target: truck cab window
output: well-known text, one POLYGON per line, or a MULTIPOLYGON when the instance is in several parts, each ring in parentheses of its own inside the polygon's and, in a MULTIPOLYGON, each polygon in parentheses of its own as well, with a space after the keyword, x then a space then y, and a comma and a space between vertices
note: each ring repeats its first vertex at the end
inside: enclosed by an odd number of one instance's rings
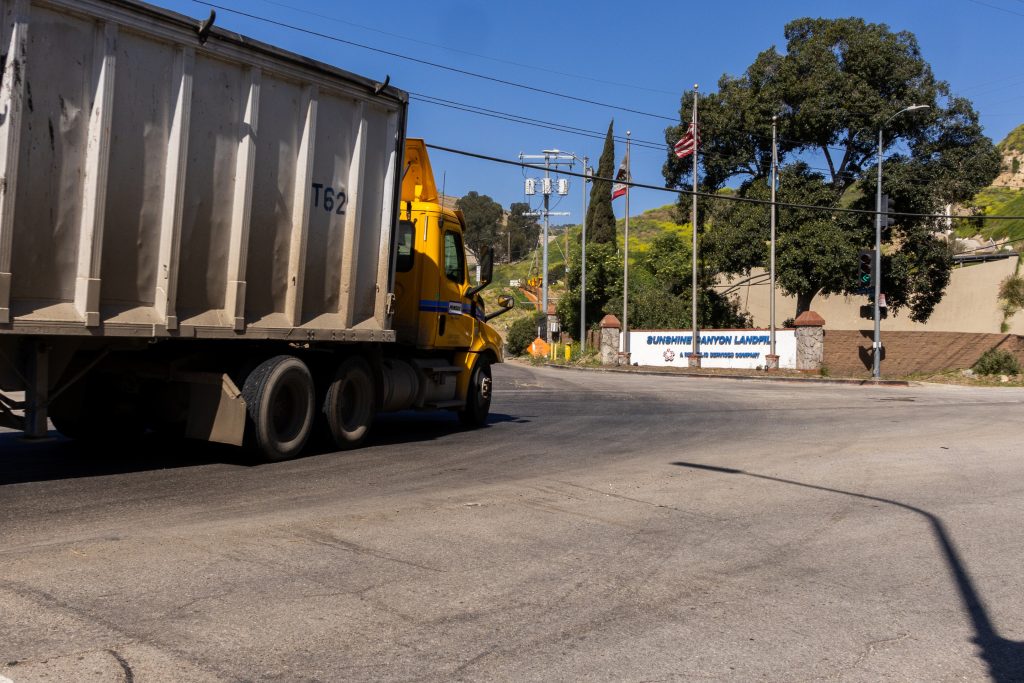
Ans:
POLYGON ((415 226, 412 222, 406 221, 401 221, 398 228, 396 272, 408 272, 412 269, 414 262, 413 244, 415 232, 415 226))
POLYGON ((446 232, 444 235, 444 265, 447 278, 461 285, 465 280, 465 268, 463 250, 461 236, 455 232, 446 232))

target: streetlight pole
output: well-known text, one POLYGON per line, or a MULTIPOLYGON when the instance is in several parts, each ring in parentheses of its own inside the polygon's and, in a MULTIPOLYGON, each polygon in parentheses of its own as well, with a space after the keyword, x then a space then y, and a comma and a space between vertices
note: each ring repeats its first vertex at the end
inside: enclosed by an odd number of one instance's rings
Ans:
POLYGON ((581 351, 586 352, 587 339, 586 334, 586 225, 587 203, 587 179, 588 171, 587 166, 589 158, 585 155, 582 160, 583 169, 582 192, 581 237, 581 284, 580 307, 580 345, 581 351))
POLYGON ((881 343, 880 332, 881 256, 882 193, 883 134, 885 126, 897 116, 905 112, 930 108, 929 105, 918 105, 914 104, 902 109, 885 120, 879 129, 878 142, 878 148, 876 204, 875 248, 873 274, 874 282, 874 292, 873 315, 874 319, 873 358, 873 368, 872 375, 875 380, 880 378, 881 343))
POLYGON ((777 133, 777 115, 772 116, 772 156, 771 179, 771 205, 770 228, 770 349, 769 356, 766 360, 768 368, 778 368, 779 359, 776 353, 776 303, 775 299, 776 287, 776 193, 777 181, 776 176, 778 163, 776 137, 777 133))

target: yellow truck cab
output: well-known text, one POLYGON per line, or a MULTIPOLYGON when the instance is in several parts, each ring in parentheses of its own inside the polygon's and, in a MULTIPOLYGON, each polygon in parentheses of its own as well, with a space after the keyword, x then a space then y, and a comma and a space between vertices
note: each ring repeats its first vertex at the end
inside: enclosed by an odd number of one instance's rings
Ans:
POLYGON ((435 363, 433 375, 456 374, 455 397, 422 407, 456 407, 464 423, 477 426, 485 421, 490 401, 491 365, 502 361, 502 338, 486 321, 507 311, 512 305, 511 300, 502 300, 500 309, 488 316, 479 292, 491 281, 493 265, 490 252, 480 255, 480 283, 471 285, 463 237, 465 222, 461 212, 443 207, 425 145, 422 139, 407 139, 406 144, 398 225, 396 229, 394 281, 395 312, 392 323, 398 347, 417 357, 416 364, 435 363))

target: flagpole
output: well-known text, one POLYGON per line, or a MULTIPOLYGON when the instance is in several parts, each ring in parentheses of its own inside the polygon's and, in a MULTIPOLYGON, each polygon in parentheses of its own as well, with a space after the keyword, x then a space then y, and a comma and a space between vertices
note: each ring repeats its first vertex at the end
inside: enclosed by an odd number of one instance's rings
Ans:
POLYGON ((770 369, 777 369, 779 365, 779 358, 776 352, 776 304, 775 300, 776 284, 776 194, 777 182, 776 177, 778 160, 777 151, 777 115, 772 116, 772 141, 771 196, 770 235, 770 335, 770 347, 769 354, 766 360, 766 367, 770 369))
POLYGON ((688 367, 701 367, 701 360, 698 321, 698 281, 697 258, 698 245, 697 236, 697 187, 698 175, 697 152, 697 140, 699 136, 697 125, 697 110, 698 84, 694 84, 694 91, 692 121, 691 125, 694 137, 693 164, 692 170, 693 176, 693 189, 691 211, 692 241, 692 290, 691 294, 692 304, 692 350, 689 356, 688 367))
MULTIPOLYGON (((624 266, 623 299, 622 340, 621 347, 623 353, 629 354, 628 298, 629 290, 628 270, 629 250, 629 232, 630 210, 629 206, 630 188, 627 183, 625 194, 625 216, 624 239, 624 266)), ((625 180, 628 184, 631 179, 629 165, 630 139, 631 131, 626 130, 626 142, 625 163, 626 169, 625 180)))

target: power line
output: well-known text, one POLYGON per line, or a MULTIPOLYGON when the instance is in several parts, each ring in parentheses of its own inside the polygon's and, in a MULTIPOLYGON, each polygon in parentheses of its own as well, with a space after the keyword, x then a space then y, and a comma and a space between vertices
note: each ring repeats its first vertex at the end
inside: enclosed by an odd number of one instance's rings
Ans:
MULTIPOLYGON (((588 176, 574 171, 558 170, 559 174, 592 180, 623 184, 632 187, 676 194, 692 195, 702 198, 765 205, 771 205, 772 201, 759 199, 672 188, 596 176, 588 176)), ((428 148, 477 159, 513 166, 544 171, 545 167, 443 146, 430 143, 425 143, 428 148)), ((874 216, 878 213, 873 210, 823 206, 782 202, 775 202, 777 207, 874 216)), ((934 219, 962 219, 966 217, 947 214, 931 214, 907 212, 888 212, 893 216, 934 219)), ((1024 216, 999 216, 986 215, 968 217, 973 219, 988 220, 1024 220, 1024 216)))
POLYGON ((195 3, 259 21, 340 43, 448 71, 529 91, 634 114, 675 122, 678 119, 661 115, 590 99, 575 96, 487 75, 422 59, 344 39, 250 13, 202 0, 190 0, 195 3))
MULTIPOLYGON (((466 112, 512 122, 603 140, 606 135, 598 131, 561 123, 536 119, 522 115, 505 112, 416 92, 409 91, 410 96, 415 100, 466 112)), ((638 147, 666 153, 671 146, 666 142, 662 143, 638 138, 631 138, 633 144, 638 147)), ((841 173, 824 167, 807 165, 810 169, 848 178, 860 178, 857 174, 847 171, 841 173)), ((723 155, 710 152, 700 151, 701 158, 721 158, 723 155)), ((615 142, 625 142, 625 136, 612 135, 615 142)), ((794 144, 805 144, 815 149, 814 143, 800 143, 790 140, 794 144)), ((886 159, 891 158, 895 153, 891 153, 882 157, 886 159)), ((844 148, 831 148, 842 150, 844 148)))
POLYGON ((404 40, 434 48, 522 68, 530 69, 559 76, 574 78, 605 84, 674 96, 679 96, 675 92, 577 74, 569 73, 534 65, 513 61, 460 49, 447 45, 426 41, 409 36, 390 32, 335 17, 314 12, 272 0, 260 0, 264 3, 337 23, 351 26, 383 35, 404 40))
MULTIPOLYGON (((193 3, 214 8, 258 21, 332 41, 456 73, 509 86, 579 102, 626 112, 667 121, 682 126, 682 122, 677 118, 630 108, 553 91, 526 84, 499 78, 410 56, 326 34, 247 12, 202 0, 191 0, 193 3)), ((817 142, 782 139, 782 141, 808 148, 824 147, 833 151, 846 152, 846 148, 826 145, 817 142)), ((474 106, 454 102, 465 108, 474 106)), ((649 144, 657 144, 660 148, 662 144, 643 141, 649 144)), ((321 17, 337 21, 329 17, 321 17)))
MULTIPOLYGON (((675 118, 565 94, 428 61, 325 34, 301 27, 202 0, 191 0, 196 4, 211 7, 256 20, 328 40, 368 50, 445 70, 531 91, 659 119, 676 122, 675 118)), ((551 122, 546 122, 425 95, 411 93, 426 102, 481 115, 487 115, 504 120, 589 137, 604 138, 599 132, 551 122)), ((822 147, 846 153, 847 148, 824 145, 816 142, 781 139, 792 144, 814 149, 822 147)), ((649 149, 664 150, 670 145, 635 139, 637 146, 649 149)), ((827 172, 833 176, 837 175, 835 170, 808 166, 813 169, 827 172)), ((334 21, 339 20, 303 10, 296 10, 334 21)), ((291 9, 295 9, 279 3, 263 0, 268 3, 291 9)), ((837 174, 849 178, 857 178, 853 173, 837 174)), ((613 136, 619 143, 625 140, 619 136, 613 136)), ((715 154, 701 153, 706 158, 715 154)))
POLYGON ((1004 12, 1017 16, 1024 17, 1024 13, 1017 12, 981 1, 982 0, 968 0, 973 3, 984 6, 1004 12))
MULTIPOLYGON (((567 132, 604 140, 606 134, 599 131, 577 127, 571 125, 537 119, 521 115, 504 112, 424 94, 410 91, 410 95, 415 99, 428 103, 499 119, 567 132)), ((664 152, 668 147, 667 143, 657 143, 640 139, 639 145, 664 152)), ((624 142, 626 137, 613 135, 613 139, 618 142, 624 142)))

